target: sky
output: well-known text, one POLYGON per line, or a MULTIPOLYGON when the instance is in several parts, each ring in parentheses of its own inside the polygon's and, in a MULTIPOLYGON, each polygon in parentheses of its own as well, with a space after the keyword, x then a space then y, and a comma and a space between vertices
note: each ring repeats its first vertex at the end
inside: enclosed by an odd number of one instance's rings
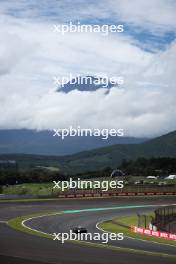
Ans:
POLYGON ((176 76, 175 72, 176 66, 176 24, 175 20, 176 0, 100 0, 96 1, 78 0, 73 1, 69 0, 29 0, 0 0, 0 117, 0 129, 19 129, 23 128, 40 130, 58 128, 66 128, 70 126, 80 126, 84 128, 123 128, 126 136, 145 137, 152 137, 176 130, 176 108, 175 104, 176 92, 176 76), (76 76, 80 74, 84 76, 98 74, 102 76, 123 76, 124 84, 118 88, 112 88, 109 94, 105 94, 103 88, 93 92, 75 90, 66 94, 57 92, 58 88, 52 79, 56 76, 66 76, 70 74, 76 76), (64 35, 56 33, 53 29, 55 24, 59 25, 71 22, 75 23, 79 22, 83 24, 113 25, 124 24, 124 33, 111 33, 105 36, 101 33, 68 33, 64 35))

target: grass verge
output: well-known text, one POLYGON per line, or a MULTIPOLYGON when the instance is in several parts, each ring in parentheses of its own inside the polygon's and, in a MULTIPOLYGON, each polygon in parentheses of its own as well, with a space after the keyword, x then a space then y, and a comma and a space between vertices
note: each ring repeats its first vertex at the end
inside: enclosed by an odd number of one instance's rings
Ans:
POLYGON ((0 203, 9 203, 24 202, 37 202, 52 201, 56 201, 60 199, 61 198, 27 198, 25 199, 2 199, 1 198, 0 203))
POLYGON ((47 214, 47 212, 42 214, 41 213, 28 215, 26 216, 22 216, 11 219, 8 221, 8 225, 12 228, 32 235, 37 235, 43 237, 49 238, 53 238, 54 237, 50 234, 45 234, 40 231, 30 229, 22 225, 22 222, 31 218, 39 217, 55 214, 60 214, 57 212, 48 212, 47 214))
MULTIPOLYGON (((104 222, 99 224, 99 227, 106 231, 114 233, 124 233, 124 236, 132 237, 133 238, 140 239, 148 241, 155 242, 167 245, 171 245, 176 247, 176 243, 175 241, 167 240, 160 238, 152 237, 135 233, 134 233, 130 230, 130 226, 136 226, 138 220, 136 215, 132 215, 132 216, 125 217, 113 219, 114 220, 106 221, 104 222)), ((152 215, 152 214, 153 213, 149 214, 152 215)))

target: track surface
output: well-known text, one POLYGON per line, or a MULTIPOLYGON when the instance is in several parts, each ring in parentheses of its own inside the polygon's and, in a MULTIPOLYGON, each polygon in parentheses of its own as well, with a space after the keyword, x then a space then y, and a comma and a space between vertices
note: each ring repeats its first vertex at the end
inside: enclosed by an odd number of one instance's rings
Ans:
MULTIPOLYGON (((57 241, 53 241, 48 239, 30 235, 12 229, 4 222, 14 217, 38 212, 59 211, 77 209, 123 206, 128 205, 143 205, 147 204, 156 205, 176 203, 175 197, 167 197, 159 198, 155 197, 151 198, 140 198, 117 198, 82 200, 64 200, 39 202, 0 204, 0 262, 6 264, 10 263, 12 264, 21 263, 26 264, 55 263, 70 264, 75 263, 79 264, 98 263, 138 263, 149 263, 149 261, 162 264, 175 263, 175 260, 161 257, 145 256, 134 253, 120 252, 106 249, 90 247, 68 243, 62 244, 57 241)), ((99 232, 96 228, 96 223, 100 221, 110 219, 114 217, 134 214, 137 212, 142 212, 151 211, 152 208, 139 208, 137 209, 130 209, 110 210, 91 212, 74 213, 47 217, 30 220, 26 224, 29 226, 48 233, 59 232, 68 232, 70 228, 79 225, 86 226, 89 232, 99 232)), ((150 242, 144 242, 137 240, 126 238, 123 241, 111 242, 113 245, 132 248, 172 254, 176 254, 176 248, 168 246, 155 244, 150 242)))

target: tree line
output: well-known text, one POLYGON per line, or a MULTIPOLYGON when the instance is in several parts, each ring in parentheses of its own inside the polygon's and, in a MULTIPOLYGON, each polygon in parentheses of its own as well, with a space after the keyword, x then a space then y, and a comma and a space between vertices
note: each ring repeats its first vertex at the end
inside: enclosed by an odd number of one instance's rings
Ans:
POLYGON ((65 180, 70 177, 75 178, 88 178, 109 177, 114 169, 119 169, 123 171, 127 177, 128 175, 133 176, 146 176, 151 175, 162 176, 166 176, 170 174, 176 174, 176 158, 169 158, 152 158, 151 159, 139 158, 136 160, 123 160, 120 166, 118 166, 115 168, 108 167, 98 171, 89 171, 82 173, 70 175, 66 174, 62 171, 54 171, 46 169, 40 168, 23 169, 15 168, 0 168, 0 185, 12 184, 29 183, 51 182, 54 180, 65 180))

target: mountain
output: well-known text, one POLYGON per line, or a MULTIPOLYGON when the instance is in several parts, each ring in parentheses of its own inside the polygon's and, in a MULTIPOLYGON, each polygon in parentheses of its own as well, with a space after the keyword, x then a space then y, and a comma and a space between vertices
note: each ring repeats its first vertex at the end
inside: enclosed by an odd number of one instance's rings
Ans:
POLYGON ((150 158, 153 157, 176 157, 176 131, 170 133, 151 140, 149 140, 139 144, 119 144, 89 151, 78 153, 69 157, 65 157, 64 166, 65 169, 70 171, 81 172, 88 170, 92 171, 95 170, 100 170, 109 167, 115 168, 120 165, 123 159, 130 160, 134 160, 140 157, 150 158))
POLYGON ((53 131, 40 131, 38 132, 34 130, 20 129, 22 130, 0 130, 0 153, 23 153, 27 154, 50 155, 66 155, 75 153, 86 150, 91 150, 91 149, 103 147, 116 144, 134 144, 143 142, 146 139, 142 138, 118 137, 111 137, 106 140, 104 140, 99 137, 83 136, 85 137, 72 137, 68 136, 63 140, 59 137, 53 137, 53 131))
POLYGON ((69 173, 74 174, 79 172, 100 170, 105 168, 109 166, 115 168, 120 165, 123 159, 130 160, 134 160, 140 157, 150 158, 153 157, 176 157, 176 130, 166 135, 150 140, 144 142, 139 144, 118 144, 111 146, 96 149, 88 151, 81 152, 76 154, 59 157, 55 156, 31 155, 18 154, 20 155, 13 154, 5 155, 0 155, 0 159, 12 159, 16 160, 21 167, 28 167, 32 166, 34 167, 39 165, 44 166, 56 166, 69 173))
POLYGON ((114 87, 118 87, 118 84, 112 84, 112 82, 110 80, 99 77, 91 76, 81 76, 73 78, 72 78, 69 82, 64 84, 59 87, 57 91, 59 92, 68 93, 74 90, 77 90, 82 92, 84 91, 88 91, 92 92, 97 90, 100 89, 105 89, 105 93, 108 94, 111 88, 114 87))

